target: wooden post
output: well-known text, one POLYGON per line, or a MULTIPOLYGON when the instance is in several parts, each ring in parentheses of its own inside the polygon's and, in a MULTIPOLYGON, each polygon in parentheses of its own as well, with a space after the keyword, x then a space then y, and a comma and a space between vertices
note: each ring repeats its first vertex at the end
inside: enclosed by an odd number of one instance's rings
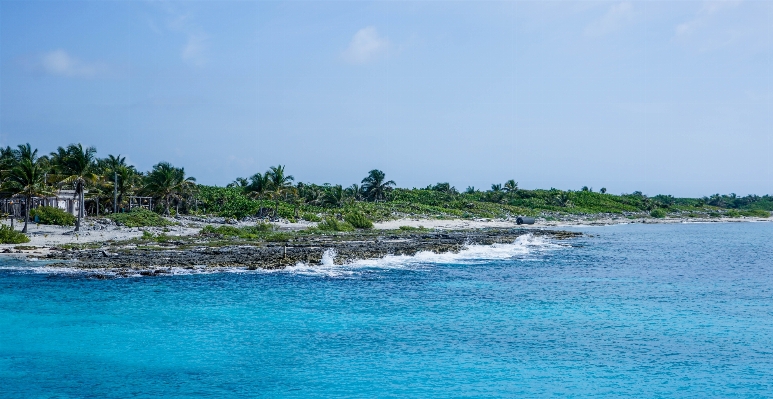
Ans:
POLYGON ((117 213, 117 200, 118 196, 117 189, 117 172, 114 172, 114 214, 117 213))

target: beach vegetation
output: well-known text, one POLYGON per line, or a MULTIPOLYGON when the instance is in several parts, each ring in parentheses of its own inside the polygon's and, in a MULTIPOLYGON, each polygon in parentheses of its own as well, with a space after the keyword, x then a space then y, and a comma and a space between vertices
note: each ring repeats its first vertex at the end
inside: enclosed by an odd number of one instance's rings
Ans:
POLYGON ((208 225, 201 229, 199 234, 206 237, 223 238, 236 238, 245 240, 280 241, 286 241, 292 237, 292 233, 278 232, 275 226, 269 223, 259 223, 253 226, 233 227, 235 226, 220 226, 216 227, 208 225))
POLYGON ((325 219, 317 224, 316 229, 321 231, 338 232, 346 232, 353 231, 356 229, 351 224, 345 221, 340 221, 333 217, 326 217, 325 219))
POLYGON ((170 216, 170 208, 172 200, 180 200, 185 196, 191 194, 195 189, 195 183, 196 179, 185 174, 184 168, 177 168, 167 162, 161 162, 153 166, 153 168, 146 177, 143 190, 148 194, 158 197, 162 200, 164 212, 165 216, 170 216))
POLYGON ((21 232, 14 229, 7 225, 0 225, 0 243, 5 244, 20 244, 29 242, 30 240, 25 234, 21 232))
POLYGON ((384 172, 377 169, 373 169, 368 174, 361 182, 361 189, 365 198, 370 201, 386 200, 387 193, 389 193, 396 184, 393 180, 386 180, 386 176, 384 172))
POLYGON ((344 218, 345 221, 354 227, 358 229, 369 229, 373 228, 373 222, 366 217, 362 212, 358 211, 353 211, 346 214, 344 218))
POLYGON ((38 196, 44 196, 50 194, 50 189, 45 183, 48 162, 48 158, 38 157, 38 149, 33 149, 28 142, 26 145, 19 145, 17 149, 9 151, 8 165, 11 169, 4 173, 1 189, 13 195, 18 195, 24 197, 25 212, 24 225, 21 233, 27 233, 32 198, 38 196))
MULTIPOLYGON (((137 227, 170 225, 168 221, 158 215, 209 215, 235 220, 303 220, 320 223, 323 227, 314 231, 336 231, 365 226, 372 222, 405 218, 451 219, 455 218, 484 219, 529 216, 559 221, 566 215, 615 214, 619 217, 639 217, 660 213, 698 217, 769 217, 773 207, 773 196, 714 194, 699 198, 680 198, 663 194, 648 196, 639 191, 628 194, 609 194, 605 188, 595 191, 588 185, 577 191, 555 189, 523 189, 514 179, 493 183, 487 191, 470 186, 462 192, 444 181, 421 188, 400 188, 380 169, 372 169, 359 184, 319 184, 295 181, 281 164, 246 178, 239 177, 225 187, 198 185, 185 171, 166 162, 157 163, 152 170, 143 173, 127 163, 124 156, 114 154, 98 159, 95 148, 76 143, 58 149, 47 156, 37 156, 37 150, 28 145, 0 148, 0 196, 4 198, 25 198, 24 203, 36 204, 26 199, 51 195, 62 189, 70 189, 82 212, 74 216, 77 231, 85 215, 107 215, 121 225, 137 227), (129 198, 137 196, 152 197, 153 209, 139 211, 134 201, 131 212, 126 213, 129 198)), ((42 223, 61 223, 48 216, 50 209, 22 209, 22 214, 37 216, 42 223)), ((143 198, 143 207, 150 203, 143 198)))
POLYGON ((421 226, 416 227, 405 225, 403 225, 398 228, 400 231, 409 232, 427 231, 430 229, 424 228, 426 227, 419 225, 421 226))
POLYGON ((51 177, 56 177, 60 186, 68 186, 72 188, 74 193, 74 197, 79 203, 78 210, 76 218, 75 231, 79 231, 82 219, 85 215, 85 193, 87 185, 96 184, 102 178, 96 173, 96 153, 97 151, 95 147, 84 147, 80 144, 71 144, 66 147, 58 147, 58 149, 50 154, 51 165, 56 174, 51 177))
POLYGON ((113 214, 107 217, 111 219, 120 225, 128 227, 161 227, 174 225, 175 223, 168 220, 156 213, 143 208, 135 208, 129 212, 113 214))
POLYGON ((758 209, 753 209, 749 210, 743 210, 739 212, 740 216, 749 217, 768 218, 771 216, 771 212, 766 210, 758 209))
POLYGON ((657 208, 659 209, 654 209, 650 212, 650 216, 654 218, 665 218, 667 214, 663 209, 661 209, 657 208))
POLYGON ((313 213, 303 213, 301 216, 302 219, 306 221, 313 222, 320 222, 322 219, 320 217, 313 213))
POLYGON ((51 225, 68 226, 72 226, 75 224, 76 220, 75 216, 70 213, 58 208, 49 206, 40 206, 30 211, 30 215, 33 220, 36 219, 42 224, 51 225))

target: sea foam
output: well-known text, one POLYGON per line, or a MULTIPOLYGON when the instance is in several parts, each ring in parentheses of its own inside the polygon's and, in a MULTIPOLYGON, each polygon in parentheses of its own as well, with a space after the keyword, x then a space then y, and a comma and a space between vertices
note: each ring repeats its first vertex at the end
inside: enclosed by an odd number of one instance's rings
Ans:
MULTIPOLYGON (((429 251, 422 251, 412 255, 388 255, 382 258, 362 259, 336 265, 337 252, 332 248, 325 251, 319 264, 300 263, 280 269, 264 269, 250 270, 240 267, 209 268, 202 266, 191 268, 159 268, 165 270, 159 276, 173 276, 197 274, 228 273, 284 273, 310 276, 343 277, 360 275, 367 271, 390 270, 418 270, 427 269, 442 264, 472 264, 511 259, 527 259, 532 255, 560 248, 563 246, 541 236, 527 234, 518 237, 514 242, 488 245, 467 244, 458 252, 437 253, 429 251)), ((25 261, 21 260, 11 265, 0 265, 0 270, 5 270, 26 273, 96 275, 106 277, 142 277, 138 270, 119 273, 110 269, 83 269, 58 265, 53 267, 46 261, 31 258, 25 261)))
POLYGON ((418 270, 441 264, 470 264, 519 258, 525 258, 529 255, 557 249, 563 247, 543 237, 529 234, 518 237, 513 243, 485 245, 467 244, 458 252, 437 253, 429 251, 422 251, 412 255, 388 255, 382 258, 368 259, 362 259, 342 264, 335 264, 336 251, 331 249, 324 252, 321 262, 317 265, 301 263, 275 271, 282 273, 291 273, 303 275, 319 275, 331 277, 343 277, 355 275, 365 270, 392 269, 409 269, 418 270))

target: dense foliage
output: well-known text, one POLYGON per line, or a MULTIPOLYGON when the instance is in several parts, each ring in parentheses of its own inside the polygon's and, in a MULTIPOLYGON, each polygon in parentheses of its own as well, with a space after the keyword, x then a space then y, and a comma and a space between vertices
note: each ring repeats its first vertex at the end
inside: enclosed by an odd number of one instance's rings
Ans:
POLYGON ((6 225, 0 225, 0 243, 5 244, 15 244, 26 243, 31 240, 24 234, 11 228, 10 226, 6 225))
MULTIPOLYGON (((614 214, 631 217, 648 215, 654 217, 676 216, 693 217, 769 217, 773 207, 773 197, 752 195, 741 197, 734 194, 723 195, 717 194, 701 198, 678 198, 668 195, 647 196, 640 192, 619 195, 609 194, 605 188, 595 192, 586 186, 578 190, 539 189, 522 190, 514 179, 492 184, 487 191, 469 187, 462 191, 443 181, 420 189, 396 188, 396 183, 379 169, 370 170, 358 185, 295 183, 295 178, 287 173, 283 165, 272 166, 263 173, 256 173, 248 178, 238 178, 226 187, 196 185, 194 178, 186 175, 184 169, 160 161, 144 174, 126 163, 125 157, 110 155, 100 159, 95 148, 76 144, 60 147, 49 155, 37 156, 37 150, 26 144, 14 149, 10 147, 0 148, 0 171, 3 183, 0 195, 7 197, 14 195, 29 198, 50 195, 60 189, 74 190, 82 208, 89 215, 106 215, 117 209, 119 213, 109 216, 127 226, 162 226, 170 223, 149 211, 120 213, 128 208, 131 196, 152 197, 155 213, 213 215, 233 219, 248 218, 302 220, 319 223, 322 229, 333 231, 352 228, 369 228, 374 221, 406 217, 464 218, 505 218, 521 215, 553 218, 568 214, 614 214)), ((77 215, 75 223, 77 231, 81 215, 77 215)), ((33 213, 43 215, 46 209, 33 213)))
POLYGON ((362 212, 358 211, 354 211, 346 214, 344 218, 345 221, 354 227, 360 229, 369 229, 373 227, 372 221, 367 218, 362 212))
POLYGON ((322 221, 318 223, 316 228, 319 230, 324 231, 339 232, 352 231, 355 229, 352 225, 345 221, 340 221, 333 217, 327 217, 322 221))
POLYGON ((65 226, 71 226, 75 224, 76 220, 75 216, 59 208, 47 206, 42 206, 31 210, 30 215, 33 220, 37 219, 41 224, 65 226))
POLYGON ((237 238, 247 240, 283 241, 291 238, 288 234, 275 231, 275 227, 268 223, 260 223, 254 226, 237 227, 231 226, 224 226, 214 227, 210 225, 205 226, 200 232, 201 235, 212 237, 222 237, 237 238))
POLYGON ((156 213, 143 208, 135 208, 130 212, 113 214, 108 217, 121 225, 129 227, 150 227, 154 226, 156 227, 169 226, 174 224, 156 213))

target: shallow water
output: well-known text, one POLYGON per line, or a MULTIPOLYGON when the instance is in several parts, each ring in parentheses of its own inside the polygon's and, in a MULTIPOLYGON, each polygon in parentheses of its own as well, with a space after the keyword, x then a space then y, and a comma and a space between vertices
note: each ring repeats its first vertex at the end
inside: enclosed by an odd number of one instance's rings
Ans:
POLYGON ((773 223, 722 224, 628 225, 579 229, 593 235, 561 243, 532 237, 492 248, 473 247, 456 255, 422 254, 347 265, 297 266, 281 272, 238 272, 97 280, 66 270, 47 268, 43 262, 2 260, 0 266, 0 397, 18 398, 147 397, 646 397, 773 397, 773 223))

